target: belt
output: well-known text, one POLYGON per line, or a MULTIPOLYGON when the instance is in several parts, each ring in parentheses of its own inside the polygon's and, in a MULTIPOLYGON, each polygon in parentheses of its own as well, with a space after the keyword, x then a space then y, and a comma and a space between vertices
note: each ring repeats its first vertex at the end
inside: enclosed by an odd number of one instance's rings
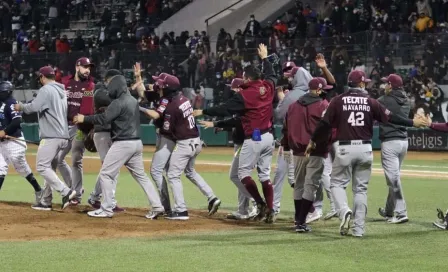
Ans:
MULTIPOLYGON (((265 133, 270 133, 272 131, 270 127, 269 129, 261 130, 260 131, 260 135, 267 134, 265 133)), ((245 136, 245 139, 252 139, 252 135, 248 136, 245 136)))
MULTIPOLYGON (((339 145, 352 145, 352 142, 360 142, 356 140, 352 140, 354 141, 339 141, 339 145)), ((369 140, 362 140, 362 142, 361 140, 362 144, 371 144, 371 141, 369 140)))

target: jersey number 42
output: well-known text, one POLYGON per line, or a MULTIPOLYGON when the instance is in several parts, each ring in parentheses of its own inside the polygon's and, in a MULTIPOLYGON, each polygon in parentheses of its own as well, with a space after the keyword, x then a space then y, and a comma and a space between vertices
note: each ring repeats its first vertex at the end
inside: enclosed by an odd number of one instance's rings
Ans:
POLYGON ((364 112, 351 112, 347 121, 352 125, 350 126, 364 126, 364 112))

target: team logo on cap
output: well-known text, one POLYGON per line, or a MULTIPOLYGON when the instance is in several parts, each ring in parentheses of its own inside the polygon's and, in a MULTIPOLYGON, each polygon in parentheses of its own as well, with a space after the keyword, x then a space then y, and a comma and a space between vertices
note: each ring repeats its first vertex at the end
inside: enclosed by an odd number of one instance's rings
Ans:
POLYGON ((262 95, 263 96, 266 92, 266 88, 264 87, 260 87, 259 89, 260 95, 262 95))
POLYGON ((319 83, 318 88, 322 88, 323 87, 322 83, 319 83))

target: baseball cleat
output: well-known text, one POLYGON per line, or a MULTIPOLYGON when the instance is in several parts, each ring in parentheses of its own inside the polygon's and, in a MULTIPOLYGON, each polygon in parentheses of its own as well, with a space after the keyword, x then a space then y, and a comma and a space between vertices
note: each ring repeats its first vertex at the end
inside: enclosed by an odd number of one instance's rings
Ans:
POLYGON ((248 220, 250 218, 249 215, 245 215, 241 214, 238 212, 234 212, 226 215, 226 219, 237 220, 248 220))
POLYGON ((188 220, 189 218, 188 211, 183 211, 185 212, 172 212, 168 217, 167 215, 166 219, 173 220, 188 220))
POLYGON ((120 207, 117 205, 113 208, 113 212, 120 213, 120 212, 124 212, 125 210, 125 209, 120 207))
POLYGON ((258 209, 256 203, 254 203, 252 209, 249 213, 249 218, 251 219, 255 218, 258 214, 258 209))
POLYGON ((324 220, 329 220, 335 217, 337 217, 337 211, 332 211, 328 213, 327 213, 324 218, 324 220))
POLYGON ((52 209, 52 205, 44 205, 39 202, 39 203, 36 204, 31 206, 31 208, 35 210, 46 211, 51 211, 52 209))
POLYGON ((364 236, 361 234, 352 234, 352 237, 358 238, 362 238, 364 236))
POLYGON ((154 220, 158 218, 159 216, 163 216, 164 212, 160 211, 151 211, 146 215, 144 216, 148 219, 154 220))
POLYGON ((300 225, 296 225, 295 230, 298 234, 299 233, 311 232, 311 228, 308 226, 306 225, 308 224, 304 224, 300 225))
POLYGON ((387 220, 391 220, 393 216, 392 215, 388 215, 386 214, 386 210, 383 208, 379 208, 378 211, 379 215, 387 220))
POLYGON ((76 199, 73 199, 71 200, 69 205, 72 206, 76 206, 80 204, 80 200, 75 198, 76 199))
POLYGON ((353 211, 347 210, 344 214, 344 216, 341 222, 340 227, 340 234, 343 236, 347 235, 349 231, 351 226, 352 212, 353 211))
POLYGON ((265 223, 270 224, 274 223, 276 219, 276 215, 277 216, 275 211, 273 210, 271 210, 267 208, 266 214, 265 223))
POLYGON ((98 210, 91 211, 86 214, 89 214, 87 215, 91 217, 102 218, 112 218, 112 215, 108 215, 105 211, 101 209, 96 209, 98 210))
POLYGON ((259 203, 261 204, 257 204, 257 216, 254 217, 254 220, 259 221, 263 219, 264 217, 265 219, 267 206, 265 203, 259 203))
POLYGON ((89 198, 88 201, 87 201, 90 206, 95 209, 100 209, 101 207, 101 203, 100 201, 96 201, 89 198))
POLYGON ((208 207, 208 211, 209 211, 208 215, 210 216, 217 212, 221 203, 221 200, 215 197, 211 200, 210 201, 208 207))
POLYGON ((443 220, 441 220, 433 222, 433 225, 438 228, 444 230, 448 230, 448 226, 447 221, 443 220))
POLYGON ((40 202, 43 195, 43 190, 36 192, 35 193, 35 204, 41 203, 40 202))
POLYGON ((394 224, 396 224, 405 223, 409 221, 408 217, 406 216, 395 216, 390 219, 386 221, 389 223, 394 224))
POLYGON ((316 210, 312 213, 308 213, 306 220, 306 224, 308 224, 312 222, 317 221, 322 217, 322 211, 315 209, 316 210))
POLYGON ((171 210, 167 210, 169 211, 165 210, 164 215, 163 215, 165 218, 171 216, 172 212, 171 210))
POLYGON ((70 203, 71 200, 75 198, 76 194, 76 191, 72 190, 70 190, 68 194, 62 198, 62 204, 61 208, 64 209, 68 207, 70 203))
POLYGON ((444 220, 445 219, 445 215, 443 211, 442 210, 438 208, 437 210, 438 214, 439 215, 437 215, 440 220, 444 220))

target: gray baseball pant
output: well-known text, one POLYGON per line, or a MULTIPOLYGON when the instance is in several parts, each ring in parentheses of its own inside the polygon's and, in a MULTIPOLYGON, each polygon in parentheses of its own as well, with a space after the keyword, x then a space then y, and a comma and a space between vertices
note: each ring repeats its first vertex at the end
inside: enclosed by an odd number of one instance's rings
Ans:
POLYGON ((124 141, 114 141, 106 155, 99 174, 99 179, 101 181, 103 196, 103 200, 101 208, 107 215, 111 216, 113 215, 114 201, 114 197, 116 189, 116 182, 120 169, 123 165, 128 169, 132 176, 140 185, 144 191, 153 210, 163 212, 164 209, 161 203, 159 195, 153 184, 145 173, 143 161, 143 145, 141 140, 128 140, 124 141))
POLYGON ((60 151, 67 147, 69 141, 66 139, 62 139, 53 138, 49 139, 41 139, 37 153, 36 162, 36 170, 45 180, 41 202, 41 204, 46 205, 52 205, 52 190, 59 192, 63 196, 67 196, 70 192, 70 188, 65 185, 58 177, 55 171, 58 163, 58 155, 60 151))
POLYGON ((324 162, 324 169, 322 175, 322 181, 316 193, 316 196, 315 201, 313 205, 317 210, 322 210, 323 206, 323 190, 325 190, 328 199, 330 203, 330 211, 333 212, 335 211, 335 206, 330 187, 331 174, 332 170, 332 166, 334 154, 331 154, 334 152, 329 152, 328 156, 327 157, 324 162))
POLYGON ((68 144, 64 149, 60 151, 58 155, 58 159, 59 163, 58 162, 57 168, 59 171, 61 175, 63 180, 67 186, 71 188, 72 186, 72 172, 71 168, 65 160, 65 158, 70 151, 72 147, 72 142, 76 135, 77 130, 77 126, 70 126, 69 129, 69 134, 70 140, 69 138, 68 144))
POLYGON ((407 153, 408 145, 408 140, 393 140, 391 141, 382 142, 381 147, 381 158, 382 166, 384 170, 386 181, 389 188, 389 192, 387 197, 385 209, 388 216, 394 216, 394 212, 396 216, 407 216, 407 211, 400 179, 400 171, 402 163, 407 153))
POLYGON ((367 212, 367 194, 368 184, 371 176, 373 156, 371 144, 362 144, 362 141, 351 141, 353 145, 339 145, 339 142, 335 142, 333 145, 335 152, 335 158, 333 164, 331 179, 331 189, 335 204, 336 210, 339 211, 339 216, 342 221, 345 212, 349 210, 346 192, 345 190, 352 178, 352 186, 354 207, 353 212, 354 215, 353 234, 358 235, 363 235, 365 231, 365 219, 367 212))
POLYGON ((186 177, 198 187, 202 193, 206 196, 209 201, 216 197, 209 185, 205 181, 194 169, 196 157, 198 156, 202 149, 202 142, 199 137, 195 138, 177 141, 169 162, 169 166, 167 175, 168 181, 171 187, 174 199, 174 207, 173 211, 178 213, 187 211, 187 207, 185 201, 183 193, 183 187, 181 181, 182 172, 185 172, 186 177))
MULTIPOLYGON (((103 163, 107 153, 111 147, 112 143, 110 132, 95 132, 93 138, 95 146, 99 154, 101 162, 103 163)), ((95 187, 91 194, 90 198, 95 201, 99 201, 101 200, 102 190, 101 185, 101 181, 98 176, 95 186, 95 187)), ((116 204, 115 194, 113 199, 114 205, 115 208, 116 204)), ((117 179, 115 182, 118 183, 117 179)))
POLYGON ((300 200, 303 198, 310 201, 314 201, 316 194, 316 192, 319 187, 321 183, 322 175, 324 167, 324 158, 322 157, 312 156, 308 157, 302 156, 294 156, 295 172, 295 177, 294 196, 294 200, 300 200))
POLYGON ((258 177, 261 183, 270 180, 271 165, 273 152, 275 148, 274 136, 270 133, 266 133, 261 135, 261 141, 254 141, 251 139, 246 139, 242 146, 239 154, 239 158, 238 177, 240 181, 244 178, 250 176, 252 171, 256 167, 257 169, 258 177))
POLYGON ((176 143, 170 139, 163 136, 164 135, 157 134, 156 150, 154 154, 153 154, 150 171, 150 174, 158 189, 161 197, 161 201, 164 208, 166 212, 171 211, 171 207, 169 194, 167 182, 163 174, 164 169, 167 172, 168 167, 171 155, 175 147, 176 143))
MULTIPOLYGON (((279 153, 277 159, 277 168, 276 168, 273 182, 274 196, 274 209, 276 212, 280 212, 281 199, 282 197, 284 180, 287 175, 288 182, 290 186, 294 184, 294 171, 295 167, 293 161, 288 165, 284 158, 284 156, 280 154, 280 146, 279 153)), ((289 152, 291 151, 286 151, 289 152)))
POLYGON ((235 153, 232 162, 229 173, 230 179, 235 185, 238 189, 238 213, 242 215, 249 215, 249 208, 250 202, 252 199, 251 195, 249 193, 242 182, 240 181, 238 177, 239 155, 241 145, 234 145, 234 149, 235 153))

